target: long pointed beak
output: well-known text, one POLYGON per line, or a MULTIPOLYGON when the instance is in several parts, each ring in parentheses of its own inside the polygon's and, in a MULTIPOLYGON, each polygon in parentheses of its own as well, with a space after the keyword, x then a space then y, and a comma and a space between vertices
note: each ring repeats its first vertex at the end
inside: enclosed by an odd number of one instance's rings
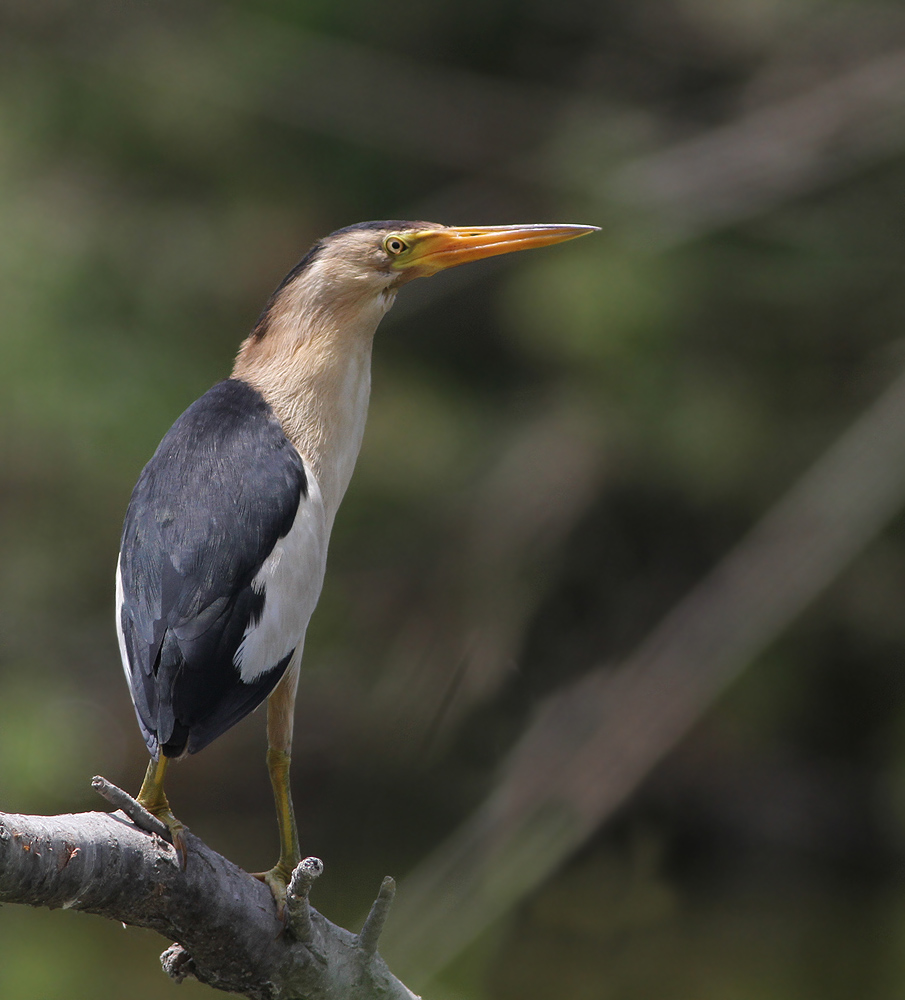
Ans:
POLYGON ((441 229, 420 231, 411 236, 411 250, 393 266, 402 270, 412 269, 414 276, 427 276, 448 268, 489 257, 521 250, 543 247, 579 237, 598 230, 600 227, 585 225, 537 225, 471 227, 449 227, 441 229))

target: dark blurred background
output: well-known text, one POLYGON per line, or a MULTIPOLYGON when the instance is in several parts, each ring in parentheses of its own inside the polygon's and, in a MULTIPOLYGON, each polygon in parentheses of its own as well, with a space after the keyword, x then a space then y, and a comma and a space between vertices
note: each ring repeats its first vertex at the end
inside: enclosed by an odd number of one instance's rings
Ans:
MULTIPOLYGON (((849 1000, 905 996, 905 527, 901 484, 887 485, 881 513, 839 518, 856 539, 795 598, 782 588, 838 528, 805 515, 811 556, 791 536, 756 579, 776 613, 761 615, 720 585, 728 611, 699 610, 698 630, 750 620, 750 635, 727 625, 699 685, 690 660, 659 646, 671 685, 654 678, 634 701, 613 685, 656 627, 891 384, 905 363, 905 9, 893 0, 439 0, 377 4, 354 0, 231 2, 0 0, 0 809, 55 813, 102 807, 87 785, 95 772, 136 791, 147 762, 118 663, 112 616, 113 572, 123 513, 136 476, 177 414, 222 376, 269 293, 315 238, 359 219, 412 218, 459 224, 590 222, 604 231, 570 245, 466 268, 407 288, 377 335, 371 417, 359 465, 336 525, 324 594, 309 633, 296 730, 294 792, 304 850, 327 862, 312 899, 331 920, 355 927, 387 872, 401 880, 385 951, 395 971, 432 1000, 849 1000), (530 822, 526 796, 553 822, 530 822)), ((156 966, 163 939, 85 915, 0 909, 0 996, 18 999, 202 997, 204 986, 172 986, 156 966)), ((212 846, 251 871, 270 866, 277 850, 260 712, 170 774, 174 811, 212 846)), ((878 466, 898 470, 895 420, 878 442, 878 466)), ((843 465, 839 481, 871 498, 882 487, 843 465)))

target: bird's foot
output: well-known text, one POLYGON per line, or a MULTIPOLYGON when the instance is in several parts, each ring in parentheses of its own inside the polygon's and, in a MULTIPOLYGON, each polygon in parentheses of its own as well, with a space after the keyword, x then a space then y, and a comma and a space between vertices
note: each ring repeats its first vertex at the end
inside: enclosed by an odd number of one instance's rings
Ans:
POLYGON ((169 759, 161 752, 157 759, 152 759, 149 763, 143 783, 136 800, 143 807, 165 825, 169 833, 171 842, 175 848, 181 869, 185 871, 187 863, 187 851, 186 830, 184 826, 173 814, 164 791, 164 781, 169 759))
POLYGON ((278 919, 285 924, 287 919, 286 902, 289 883, 292 877, 292 869, 279 862, 273 868, 266 872, 252 873, 253 877, 267 884, 275 901, 278 919))
POLYGON ((176 852, 180 867, 185 872, 187 865, 187 851, 186 828, 174 815, 168 805, 154 809, 144 806, 163 823, 169 832, 171 842, 176 852))

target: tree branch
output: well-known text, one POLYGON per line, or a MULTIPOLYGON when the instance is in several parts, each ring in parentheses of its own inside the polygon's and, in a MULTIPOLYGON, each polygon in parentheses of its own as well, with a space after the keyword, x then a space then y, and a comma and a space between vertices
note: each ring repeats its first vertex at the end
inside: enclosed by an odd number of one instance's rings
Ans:
POLYGON ((174 847, 156 833, 144 831, 123 813, 90 813, 44 817, 0 813, 0 902, 81 910, 155 931, 176 942, 161 955, 164 970, 178 982, 190 975, 215 988, 257 1000, 322 1000, 339 997, 361 1000, 417 1000, 414 994, 396 979, 376 952, 377 939, 393 893, 392 880, 386 880, 360 937, 336 926, 307 904, 308 889, 323 867, 316 859, 306 859, 296 869, 287 906, 287 924, 280 922, 268 887, 218 854, 187 830, 188 865, 182 872, 174 847))

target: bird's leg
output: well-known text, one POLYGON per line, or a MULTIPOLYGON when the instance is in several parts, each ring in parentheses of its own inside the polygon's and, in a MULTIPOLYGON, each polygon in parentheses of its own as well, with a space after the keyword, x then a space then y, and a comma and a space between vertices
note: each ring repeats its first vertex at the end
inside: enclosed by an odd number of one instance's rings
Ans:
POLYGON ((287 889, 293 871, 301 859, 289 777, 290 769, 294 706, 298 677, 297 666, 292 665, 268 699, 267 714, 268 745, 267 762, 275 800, 280 840, 280 856, 275 866, 270 871, 254 875, 268 884, 276 902, 281 920, 284 914, 287 889))
POLYGON ((280 854, 277 864, 265 875, 265 879, 270 885, 276 897, 279 893, 278 904, 285 898, 285 889, 291 878, 293 870, 301 859, 289 777, 291 757, 289 753, 270 747, 267 753, 267 763, 273 789, 278 821, 280 844, 280 854), (282 888, 278 890, 274 883, 278 883, 282 888))
POLYGON ((160 751, 157 761, 152 758, 149 763, 143 783, 136 800, 151 813, 156 816, 167 826, 182 869, 186 869, 187 857, 187 849, 184 826, 174 815, 168 802, 163 785, 169 759, 160 751))

